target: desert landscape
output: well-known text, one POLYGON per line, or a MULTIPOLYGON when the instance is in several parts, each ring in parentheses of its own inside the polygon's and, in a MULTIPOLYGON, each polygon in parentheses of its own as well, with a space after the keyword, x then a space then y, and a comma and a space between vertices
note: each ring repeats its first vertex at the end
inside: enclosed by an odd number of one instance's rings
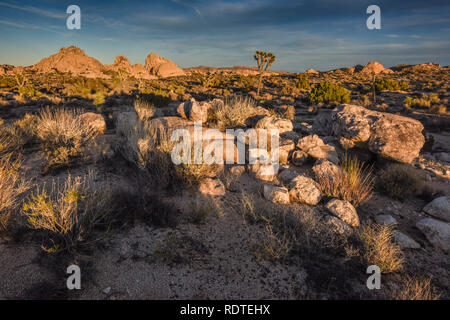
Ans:
MULTIPOLYGON (((144 64, 131 65, 126 56, 117 56, 113 65, 105 65, 76 46, 68 46, 28 67, 0 64, 0 299, 427 299, 448 299, 450 290, 450 109, 450 68, 434 63, 385 67, 377 62, 329 71, 309 69, 300 74, 271 70, 271 56, 257 51, 254 66, 179 68, 176 63, 155 53, 148 54, 144 64), (193 129, 195 122, 221 131, 226 141, 225 129, 279 129, 279 166, 269 175, 261 173, 273 164, 248 163, 248 147, 245 163, 207 164, 173 164, 170 154, 174 144, 169 138, 176 128, 193 129), (67 290, 67 266, 81 266, 82 290, 67 290), (381 290, 369 290, 366 285, 369 265, 377 265, 381 272, 381 290)), ((203 136, 203 149, 209 144, 203 136)))

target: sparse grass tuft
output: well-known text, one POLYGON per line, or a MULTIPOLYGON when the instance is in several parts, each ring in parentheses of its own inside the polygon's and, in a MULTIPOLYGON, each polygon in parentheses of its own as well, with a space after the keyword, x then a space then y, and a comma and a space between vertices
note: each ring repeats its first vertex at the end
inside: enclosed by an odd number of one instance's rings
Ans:
POLYGON ((12 160, 9 156, 3 156, 0 160, 0 231, 7 231, 11 215, 20 205, 21 197, 30 187, 30 183, 22 177, 19 171, 21 164, 21 159, 12 160))
POLYGON ((256 103, 252 98, 248 97, 237 96, 233 96, 233 97, 225 99, 224 105, 216 108, 209 113, 208 125, 223 130, 228 129, 232 129, 245 126, 245 120, 252 115, 256 114, 256 103))
POLYGON ((48 161, 48 165, 47 169, 52 169, 67 166, 73 164, 74 160, 78 158, 83 154, 82 149, 87 144, 92 141, 96 134, 90 127, 85 125, 80 120, 77 112, 66 109, 60 109, 52 110, 46 107, 39 115, 37 126, 37 136, 41 141, 45 153, 48 161))
POLYGON ((134 108, 140 120, 143 121, 150 119, 155 115, 155 110, 156 110, 153 104, 147 101, 139 99, 134 100, 134 108))
POLYGON ((389 164, 386 169, 384 169, 380 177, 380 186, 384 191, 387 194, 391 197, 398 199, 403 199, 409 197, 413 195, 422 187, 423 183, 421 177, 417 171, 410 166, 402 164, 389 164))
POLYGON ((399 289, 394 291, 393 295, 391 298, 395 300, 439 300, 440 296, 432 286, 431 283, 431 278, 421 278, 414 276, 407 276, 403 281, 403 286, 399 289))
POLYGON ((348 201, 357 207, 368 201, 372 197, 375 180, 374 176, 372 174, 372 167, 367 167, 356 158, 357 157, 350 158, 346 155, 343 161, 341 161, 340 166, 342 169, 339 173, 333 176, 327 175, 323 175, 319 176, 317 182, 319 183, 321 190, 326 196, 333 197, 348 201))
POLYGON ((374 224, 370 225, 365 225, 359 230, 358 235, 363 244, 363 257, 369 265, 377 265, 382 273, 389 273, 401 270, 403 266, 404 256, 402 251, 399 246, 392 241, 393 237, 393 227, 383 225, 374 224))

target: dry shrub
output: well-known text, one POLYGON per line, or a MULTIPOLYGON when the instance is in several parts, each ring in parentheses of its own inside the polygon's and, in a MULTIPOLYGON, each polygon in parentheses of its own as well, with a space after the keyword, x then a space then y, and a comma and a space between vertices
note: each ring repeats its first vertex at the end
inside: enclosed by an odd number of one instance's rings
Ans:
POLYGON ((393 292, 392 298, 396 300, 439 300, 440 296, 432 286, 431 283, 431 278, 421 278, 414 276, 407 276, 402 282, 403 286, 393 292))
POLYGON ((44 250, 51 252, 62 250, 67 250, 84 241, 88 240, 94 228, 108 223, 108 219, 110 203, 110 193, 103 190, 95 190, 90 176, 82 178, 78 177, 73 178, 69 175, 62 185, 58 180, 53 180, 52 184, 49 191, 45 190, 45 185, 42 190, 38 189, 23 206, 23 212, 28 222, 30 228, 49 232, 49 240, 54 243, 53 247, 48 249, 43 246, 44 250))
POLYGON ((163 130, 160 130, 150 122, 142 121, 138 121, 125 117, 119 117, 117 123, 117 132, 119 136, 118 150, 124 158, 148 174, 156 184, 163 188, 172 187, 176 185, 179 179, 174 165, 171 158, 171 152, 173 144, 163 130))
POLYGON ((8 156, 0 158, 0 231, 7 231, 11 217, 14 212, 20 205, 21 197, 30 187, 30 183, 22 177, 19 171, 21 164, 21 159, 13 160, 8 156))
POLYGON ((224 104, 212 109, 208 116, 208 125, 212 127, 220 129, 220 130, 231 129, 245 126, 245 120, 249 117, 253 115, 257 114, 257 110, 255 101, 249 97, 237 96, 233 96, 233 97, 225 99, 224 104))
POLYGON ((404 257, 403 253, 399 246, 392 241, 393 237, 393 227, 383 225, 374 224, 370 225, 366 225, 361 228, 358 233, 359 238, 362 242, 363 246, 363 257, 369 265, 377 265, 382 273, 388 273, 400 270, 402 269, 404 257))
POLYGON ((96 135, 96 131, 87 126, 79 119, 79 112, 66 109, 56 109, 52 110, 48 107, 39 114, 37 129, 37 136, 41 142, 48 161, 48 165, 47 169, 67 166, 73 164, 74 160, 78 159, 83 155, 82 148, 92 141, 96 135))
POLYGON ((153 117, 155 114, 156 109, 153 104, 147 101, 139 99, 134 100, 134 108, 140 120, 143 121, 147 120, 153 117))
POLYGON ((407 165, 401 164, 389 164, 383 171, 380 177, 380 186, 386 194, 393 198, 402 199, 409 197, 413 195, 422 188, 423 182, 422 177, 419 172, 412 167, 407 165))
POLYGON ((374 176, 372 174, 372 167, 367 167, 355 157, 350 158, 346 155, 344 159, 340 164, 341 169, 340 172, 335 175, 320 175, 317 180, 323 193, 328 196, 337 198, 348 201, 357 207, 368 201, 372 197, 375 180, 374 176))
POLYGON ((36 132, 37 122, 37 117, 33 115, 26 114, 24 118, 13 123, 8 125, 0 124, 0 155, 4 155, 9 153, 18 152, 28 143, 31 142, 34 137, 36 132))
POLYGON ((300 205, 277 205, 262 200, 253 195, 243 192, 240 197, 240 200, 234 201, 229 205, 242 213, 241 214, 245 223, 262 223, 265 225, 262 242, 255 245, 253 252, 257 257, 272 261, 280 260, 287 256, 292 250, 309 254, 316 252, 321 248, 337 248, 347 241, 346 239, 332 231, 327 224, 323 223, 319 214, 309 207, 300 205))

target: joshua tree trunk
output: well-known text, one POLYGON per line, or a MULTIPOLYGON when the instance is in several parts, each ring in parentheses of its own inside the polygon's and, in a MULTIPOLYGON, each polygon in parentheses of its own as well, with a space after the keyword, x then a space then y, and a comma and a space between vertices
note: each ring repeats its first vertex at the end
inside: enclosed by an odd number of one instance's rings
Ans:
POLYGON ((376 102, 376 76, 374 72, 373 74, 373 100, 375 104, 376 102))
POLYGON ((262 72, 264 71, 260 72, 258 83, 257 92, 257 96, 259 97, 261 87, 263 75, 264 72, 262 72))

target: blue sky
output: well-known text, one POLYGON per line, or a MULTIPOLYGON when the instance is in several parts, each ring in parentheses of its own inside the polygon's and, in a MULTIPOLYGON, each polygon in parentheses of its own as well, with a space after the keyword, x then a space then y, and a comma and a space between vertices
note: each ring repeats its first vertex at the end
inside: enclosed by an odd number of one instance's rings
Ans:
POLYGON ((134 63, 143 63, 148 53, 153 52, 171 59, 182 67, 205 65, 212 66, 254 65, 253 54, 256 49, 273 52, 278 58, 271 69, 298 72, 310 67, 321 70, 364 64, 375 59, 386 66, 404 63, 413 64, 427 62, 437 62, 444 66, 450 64, 450 2, 446 0, 412 0, 408 1, 388 0, 378 1, 368 0, 242 0, 177 0, 133 1, 116 0, 104 1, 55 0, 45 1, 26 1, 0 0, 0 64, 30 65, 56 52, 63 46, 76 45, 105 64, 112 63, 116 55, 125 55, 134 63), (81 30, 67 30, 66 25, 66 8, 74 3, 81 8, 81 30), (368 30, 366 26, 366 8, 374 3, 381 8, 381 30, 368 30))

